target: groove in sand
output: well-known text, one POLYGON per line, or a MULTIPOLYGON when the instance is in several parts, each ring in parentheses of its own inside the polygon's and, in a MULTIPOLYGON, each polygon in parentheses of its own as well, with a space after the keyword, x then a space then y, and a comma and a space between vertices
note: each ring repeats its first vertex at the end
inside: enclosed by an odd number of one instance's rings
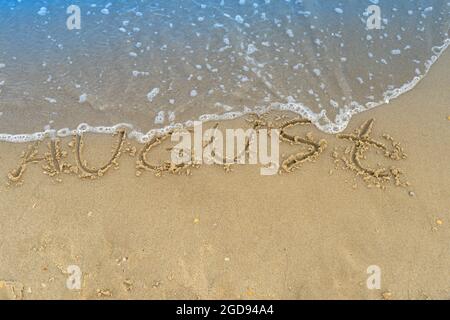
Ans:
POLYGON ((76 145, 75 150, 77 162, 79 166, 82 170, 88 174, 88 176, 93 177, 103 176, 105 172, 109 170, 112 165, 118 165, 117 160, 121 156, 121 151, 125 141, 125 136, 126 132, 124 130, 120 130, 117 134, 119 136, 116 149, 115 149, 111 158, 106 164, 99 169, 93 168, 89 168, 86 163, 82 161, 81 153, 83 145, 82 135, 76 135, 76 145))

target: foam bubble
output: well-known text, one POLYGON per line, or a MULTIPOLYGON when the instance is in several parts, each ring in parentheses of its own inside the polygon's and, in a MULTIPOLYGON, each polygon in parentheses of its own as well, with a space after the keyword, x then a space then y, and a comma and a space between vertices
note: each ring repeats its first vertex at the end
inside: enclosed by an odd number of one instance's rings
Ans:
POLYGON ((159 88, 153 88, 147 95, 147 97, 148 101, 152 102, 153 100, 158 94, 160 90, 159 88))
POLYGON ((37 13, 38 15, 43 16, 47 15, 48 13, 48 9, 45 7, 41 7, 37 13))
POLYGON ((79 103, 83 103, 87 101, 87 95, 88 94, 84 93, 80 95, 79 99, 79 103))

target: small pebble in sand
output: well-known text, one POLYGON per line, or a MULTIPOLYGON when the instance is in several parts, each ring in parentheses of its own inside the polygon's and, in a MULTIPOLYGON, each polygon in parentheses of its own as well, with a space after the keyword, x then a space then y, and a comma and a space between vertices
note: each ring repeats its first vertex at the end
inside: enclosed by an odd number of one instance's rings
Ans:
POLYGON ((247 288, 246 294, 248 295, 246 296, 254 296, 255 294, 255 293, 251 288, 247 288))
POLYGON ((447 120, 449 120, 450 122, 450 114, 447 118, 447 120))
POLYGON ((225 257, 224 259, 227 263, 228 261, 229 263, 230 259, 229 257, 225 257))
POLYGON ((193 224, 198 224, 200 220, 198 219, 200 218, 195 218, 193 222, 195 223, 193 224))
POLYGON ((116 261, 117 265, 121 265, 121 264, 126 262, 128 261, 128 257, 124 257, 116 259, 116 261))
POLYGON ((408 192, 409 196, 414 197, 415 197, 415 193, 412 191, 410 191, 408 192))
POLYGON ((443 223, 444 222, 440 219, 437 219, 436 222, 437 225, 442 225, 443 223))
POLYGON ((133 284, 131 280, 130 279, 126 279, 123 281, 123 285, 126 291, 131 291, 133 287, 133 284))
POLYGON ((111 291, 108 289, 97 289, 96 292, 97 292, 97 296, 100 297, 111 297, 112 295, 111 291))
POLYGON ((388 300, 390 300, 392 297, 392 293, 390 292, 384 292, 382 295, 383 299, 388 300))

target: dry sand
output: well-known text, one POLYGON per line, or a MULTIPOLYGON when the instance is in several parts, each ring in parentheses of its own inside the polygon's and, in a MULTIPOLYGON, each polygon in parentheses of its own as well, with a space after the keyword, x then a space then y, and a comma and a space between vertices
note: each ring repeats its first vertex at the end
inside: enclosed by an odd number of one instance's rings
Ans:
MULTIPOLYGON (((109 170, 103 177, 91 181, 68 175, 52 177, 42 174, 41 164, 29 164, 20 185, 8 185, 7 173, 16 167, 26 145, 0 144, 0 174, 5 177, 0 187, 0 298, 35 299, 132 299, 220 298, 263 299, 450 299, 450 172, 449 168, 450 148, 450 76, 450 51, 446 52, 425 79, 413 90, 385 106, 355 116, 345 133, 349 134, 368 120, 375 119, 371 138, 381 142, 383 133, 387 133, 402 145, 408 157, 397 162, 377 155, 370 163, 380 162, 383 167, 394 165, 402 169, 410 186, 397 186, 389 182, 384 188, 368 187, 361 177, 350 170, 336 169, 332 155, 335 147, 340 149, 353 146, 351 142, 310 129, 315 137, 327 140, 329 147, 313 162, 307 162, 292 173, 261 177, 258 166, 236 166, 228 173, 220 166, 206 166, 181 176, 164 173, 160 178, 147 171, 136 177, 135 158, 125 154, 119 158, 120 170, 109 170), (69 265, 77 265, 82 273, 81 290, 69 290, 66 286, 69 265), (370 290, 366 287, 367 269, 371 264, 381 268, 381 288, 370 290)), ((86 139, 84 154, 90 163, 100 165, 110 158, 111 137, 89 135, 86 139)), ((219 124, 224 127, 239 127, 246 123, 242 119, 219 124)))

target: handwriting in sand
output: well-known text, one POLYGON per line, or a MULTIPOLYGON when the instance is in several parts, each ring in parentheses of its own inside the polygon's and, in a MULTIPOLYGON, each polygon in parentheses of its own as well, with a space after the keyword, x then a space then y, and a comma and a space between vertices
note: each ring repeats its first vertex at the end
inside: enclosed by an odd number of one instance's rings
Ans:
MULTIPOLYGON (((152 163, 148 159, 151 152, 155 147, 163 144, 174 132, 170 132, 162 136, 156 136, 138 150, 127 138, 125 131, 118 131, 115 135, 117 139, 113 145, 111 158, 104 165, 97 167, 90 166, 84 158, 84 141, 83 136, 79 135, 74 136, 65 149, 60 139, 49 140, 46 144, 46 150, 42 151, 41 142, 36 142, 28 146, 21 156, 19 165, 8 173, 9 184, 21 184, 26 171, 29 165, 40 163, 45 174, 53 178, 57 181, 61 181, 62 174, 76 175, 84 179, 95 179, 103 176, 112 168, 119 168, 119 158, 125 153, 132 157, 136 158, 136 176, 141 176, 144 171, 149 171, 160 177, 165 173, 183 175, 191 175, 194 169, 198 169, 200 165, 194 162, 186 164, 175 164, 168 160, 152 163)), ((381 136, 390 146, 374 139, 372 135, 375 120, 371 119, 364 123, 361 127, 350 134, 337 134, 337 141, 347 142, 348 146, 342 145, 337 145, 331 153, 335 166, 350 170, 364 181, 369 187, 374 186, 384 189, 386 184, 392 183, 398 186, 407 186, 408 182, 402 180, 403 173, 401 169, 390 165, 389 162, 404 160, 407 156, 400 144, 387 134, 381 136), (384 160, 373 168, 368 162, 367 157, 381 155, 384 160)), ((289 119, 285 116, 272 116, 266 115, 253 115, 247 120, 255 130, 276 128, 280 132, 279 137, 280 141, 288 145, 297 148, 295 152, 288 155, 283 154, 279 173, 290 173, 298 169, 306 162, 314 162, 323 154, 327 147, 327 141, 323 139, 315 139, 311 132, 302 135, 292 133, 293 128, 313 126, 309 120, 298 118, 289 119)), ((226 172, 230 172, 233 166, 238 163, 236 157, 232 163, 224 161, 222 165, 226 172)), ((214 141, 204 141, 204 147, 214 141)), ((249 142, 247 141, 245 152, 249 152, 248 148, 249 142)), ((171 150, 170 145, 166 150, 171 150)))

